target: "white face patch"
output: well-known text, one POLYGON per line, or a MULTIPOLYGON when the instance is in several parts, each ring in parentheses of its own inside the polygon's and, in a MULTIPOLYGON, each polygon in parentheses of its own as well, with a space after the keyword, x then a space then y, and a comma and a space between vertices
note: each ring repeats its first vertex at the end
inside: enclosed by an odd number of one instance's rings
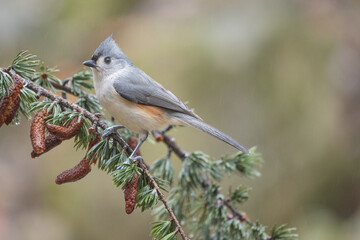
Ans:
POLYGON ((96 62, 98 66, 93 73, 98 72, 98 79, 101 80, 105 79, 116 74, 121 74, 122 70, 126 69, 126 67, 128 64, 124 59, 120 59, 112 58, 108 56, 99 56, 96 62))

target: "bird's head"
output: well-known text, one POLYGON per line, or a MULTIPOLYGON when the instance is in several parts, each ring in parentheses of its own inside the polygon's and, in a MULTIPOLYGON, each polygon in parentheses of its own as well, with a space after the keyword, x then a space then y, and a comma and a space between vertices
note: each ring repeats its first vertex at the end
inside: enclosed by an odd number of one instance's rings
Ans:
POLYGON ((99 73, 103 75, 110 75, 120 69, 123 68, 126 63, 131 63, 127 56, 123 53, 114 40, 111 35, 103 41, 95 51, 90 59, 82 63, 86 66, 91 67, 94 73, 99 73))

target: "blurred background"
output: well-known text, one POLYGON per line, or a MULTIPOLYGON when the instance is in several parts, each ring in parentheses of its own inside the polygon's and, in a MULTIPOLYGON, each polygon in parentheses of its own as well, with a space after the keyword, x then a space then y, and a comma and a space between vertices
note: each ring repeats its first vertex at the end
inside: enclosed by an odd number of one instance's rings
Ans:
MULTIPOLYGON (((207 122, 229 134, 247 147, 257 146, 265 161, 261 177, 250 181, 239 177, 228 179, 227 184, 235 185, 243 183, 253 188, 248 202, 242 208, 251 218, 269 226, 286 223, 297 228, 302 240, 360 239, 360 189, 358 185, 360 178, 360 30, 360 2, 347 0, 258 1, 232 0, 225 1, 207 0, 149 0, 145 1, 93 0, 84 1, 62 0, 2 0, 0 11, 0 67, 7 67, 20 50, 27 49, 51 66, 57 65, 60 70, 57 76, 63 79, 82 69, 81 63, 89 58, 100 42, 112 33, 115 40, 134 63, 190 105, 207 122)), ((60 172, 74 166, 86 152, 73 150, 73 141, 67 141, 57 148, 37 159, 30 159, 31 145, 29 135, 30 121, 23 119, 20 126, 3 126, 0 131, 0 240, 42 240, 149 239, 151 212, 141 213, 138 208, 132 215, 125 215, 123 193, 112 184, 111 177, 96 168, 84 179, 75 183, 59 186, 53 181, 60 172)), ((188 128, 180 128, 171 133, 186 151, 202 150, 216 159, 225 153, 233 153, 234 149, 201 132, 188 128)), ((146 161, 150 163, 166 154, 165 146, 147 144, 141 149, 146 161)), ((180 161, 174 156, 173 162, 179 170, 180 161)))

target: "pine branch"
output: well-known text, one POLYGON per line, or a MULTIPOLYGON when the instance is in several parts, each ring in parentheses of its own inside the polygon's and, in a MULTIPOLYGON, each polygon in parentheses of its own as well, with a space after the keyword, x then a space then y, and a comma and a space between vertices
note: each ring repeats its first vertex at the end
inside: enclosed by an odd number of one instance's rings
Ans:
MULTIPOLYGON (((87 118, 95 125, 105 130, 108 127, 97 115, 90 112, 71 102, 70 101, 59 96, 40 86, 25 78, 22 78, 24 85, 28 88, 34 91, 37 95, 37 97, 43 96, 48 98, 55 102, 61 106, 66 107, 70 109, 79 113, 87 118)), ((140 167, 147 177, 151 185, 155 188, 159 198, 163 203, 169 214, 172 220, 175 222, 177 230, 180 234, 183 240, 187 240, 189 239, 186 235, 175 215, 166 200, 154 178, 150 173, 144 163, 140 163, 140 167)), ((127 153, 129 156, 132 152, 132 149, 118 133, 114 133, 111 135, 114 140, 118 142, 127 153)), ((2 70, 13 76, 14 74, 10 71, 11 67, 2 70)))
MULTIPOLYGON (((186 160, 184 159, 189 155, 183 150, 182 150, 176 142, 174 138, 166 134, 166 133, 169 129, 164 130, 166 131, 158 132, 163 135, 163 140, 164 144, 168 147, 169 151, 173 151, 180 159, 182 161, 186 160)), ((223 204, 232 212, 234 216, 239 218, 239 220, 245 222, 249 225, 255 228, 256 224, 257 223, 252 222, 249 218, 240 212, 232 205, 230 200, 228 199, 223 201, 223 204)), ((204 178, 202 184, 203 188, 207 188, 211 185, 209 181, 208 180, 204 178)), ((266 235, 266 239, 270 240, 273 238, 267 234, 266 235)), ((226 198, 221 194, 224 199, 226 198)))

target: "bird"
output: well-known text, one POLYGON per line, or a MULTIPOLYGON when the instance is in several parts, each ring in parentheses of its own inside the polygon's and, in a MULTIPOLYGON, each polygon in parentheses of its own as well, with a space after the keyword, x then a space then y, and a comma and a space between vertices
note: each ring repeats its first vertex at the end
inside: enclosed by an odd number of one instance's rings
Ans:
POLYGON ((121 125, 115 125, 104 130, 103 137, 108 136, 119 129, 124 127, 138 134, 140 140, 128 158, 134 161, 138 160, 141 156, 134 156, 140 147, 148 137, 149 131, 162 130, 171 125, 189 125, 205 132, 217 138, 241 151, 246 154, 250 154, 248 149, 241 145, 231 137, 206 123, 177 97, 171 92, 165 88, 136 66, 123 52, 110 34, 98 47, 94 52, 90 60, 84 61, 83 65, 90 67, 93 73, 94 88, 98 99, 102 107, 106 109, 121 125))

